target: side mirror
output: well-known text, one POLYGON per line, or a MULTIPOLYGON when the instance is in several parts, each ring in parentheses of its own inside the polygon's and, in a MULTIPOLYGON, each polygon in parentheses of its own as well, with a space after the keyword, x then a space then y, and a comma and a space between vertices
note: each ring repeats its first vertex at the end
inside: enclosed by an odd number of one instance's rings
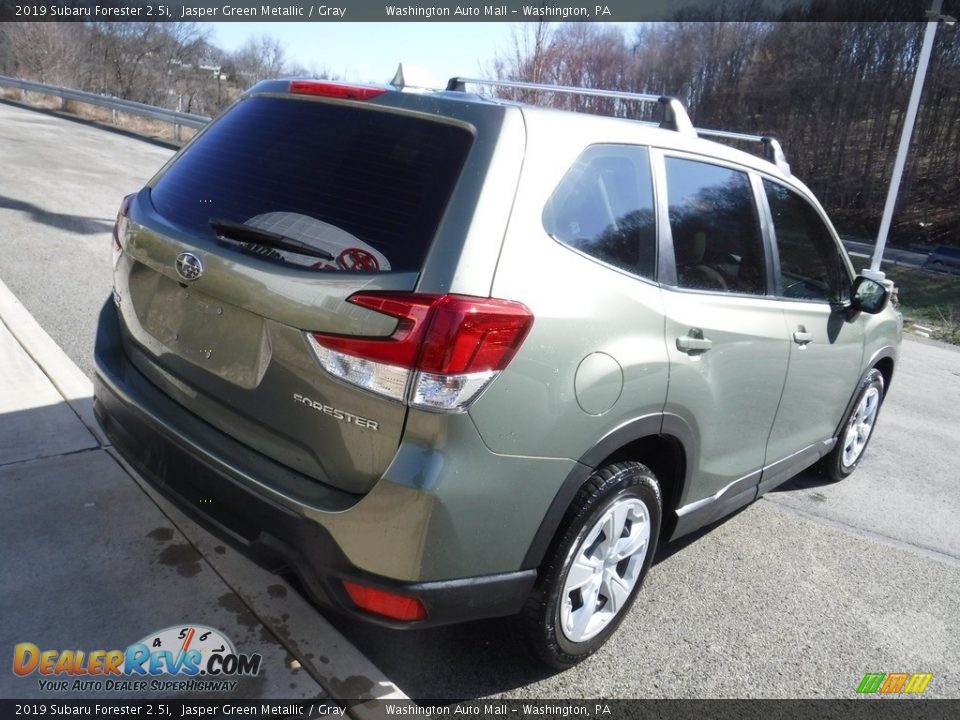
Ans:
POLYGON ((884 310, 890 292, 880 282, 859 275, 854 281, 851 292, 851 303, 850 310, 859 311, 870 314, 876 314, 884 310))

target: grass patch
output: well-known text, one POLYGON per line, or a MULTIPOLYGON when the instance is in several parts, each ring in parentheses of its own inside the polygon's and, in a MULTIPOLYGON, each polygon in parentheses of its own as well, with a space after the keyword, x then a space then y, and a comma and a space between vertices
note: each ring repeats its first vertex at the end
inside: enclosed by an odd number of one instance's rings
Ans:
POLYGON ((930 272, 884 263, 884 272, 896 285, 902 312, 906 323, 920 324, 931 328, 931 337, 955 344, 960 344, 960 276, 930 272))

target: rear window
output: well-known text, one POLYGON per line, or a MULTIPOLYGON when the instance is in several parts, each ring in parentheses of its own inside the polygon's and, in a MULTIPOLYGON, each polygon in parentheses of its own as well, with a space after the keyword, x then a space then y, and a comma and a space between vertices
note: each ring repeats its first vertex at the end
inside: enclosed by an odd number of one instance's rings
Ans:
POLYGON ((276 260, 327 270, 419 271, 474 139, 466 128, 400 114, 297 99, 254 97, 238 103, 194 143, 155 183, 150 194, 155 208, 165 218, 198 234, 216 237, 210 221, 238 223, 318 249, 319 253, 300 254, 266 243, 259 245, 246 241, 237 246, 276 260))

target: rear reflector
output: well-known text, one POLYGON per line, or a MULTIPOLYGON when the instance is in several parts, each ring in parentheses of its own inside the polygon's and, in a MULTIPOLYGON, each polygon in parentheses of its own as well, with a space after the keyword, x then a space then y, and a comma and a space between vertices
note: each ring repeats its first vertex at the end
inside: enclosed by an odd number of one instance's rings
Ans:
POLYGON ((439 411, 463 411, 510 362, 528 333, 533 321, 532 313, 521 303, 504 300, 454 295, 436 295, 409 293, 357 293, 348 302, 397 318, 398 322, 394 333, 387 337, 362 337, 312 333, 308 338, 321 366, 334 376, 370 391, 411 405, 439 411))
POLYGON ((381 88, 322 81, 307 81, 298 80, 290 82, 288 89, 290 93, 356 100, 368 100, 385 93, 386 89, 381 88))
POLYGON ((360 608, 371 613, 402 621, 413 621, 425 619, 427 615, 426 609, 420 600, 414 597, 399 595, 382 590, 368 587, 347 581, 343 581, 344 587, 352 601, 360 608))

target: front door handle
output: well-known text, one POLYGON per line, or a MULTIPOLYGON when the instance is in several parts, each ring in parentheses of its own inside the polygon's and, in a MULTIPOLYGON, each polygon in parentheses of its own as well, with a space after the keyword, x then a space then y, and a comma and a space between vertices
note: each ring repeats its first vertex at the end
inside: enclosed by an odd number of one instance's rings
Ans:
POLYGON ((799 345, 804 346, 813 341, 813 335, 805 330, 805 328, 802 324, 793 334, 793 341, 799 345))
POLYGON ((702 329, 692 329, 687 336, 681 336, 676 339, 676 346, 678 350, 687 353, 702 353, 712 348, 712 340, 703 337, 702 329))

